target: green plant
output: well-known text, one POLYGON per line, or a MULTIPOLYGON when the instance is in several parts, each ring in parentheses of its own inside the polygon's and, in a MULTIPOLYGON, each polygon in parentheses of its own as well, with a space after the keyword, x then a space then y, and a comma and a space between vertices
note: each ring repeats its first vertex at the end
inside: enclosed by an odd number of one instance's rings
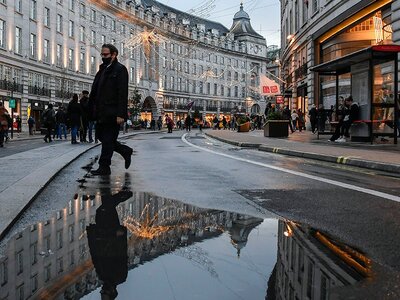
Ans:
POLYGON ((284 119, 282 113, 279 111, 273 111, 275 112, 271 112, 267 115, 266 119, 269 120, 282 120, 284 119))
POLYGON ((135 120, 132 122, 132 126, 137 127, 137 126, 141 126, 141 122, 139 120, 135 120))
POLYGON ((245 115, 241 115, 236 118, 236 123, 239 125, 245 124, 245 123, 250 121, 249 117, 245 115))
POLYGON ((140 114, 142 107, 141 99, 142 95, 140 94, 139 94, 138 90, 135 90, 130 101, 131 103, 130 107, 129 108, 129 112, 131 116, 131 118, 136 119, 139 114, 140 114))

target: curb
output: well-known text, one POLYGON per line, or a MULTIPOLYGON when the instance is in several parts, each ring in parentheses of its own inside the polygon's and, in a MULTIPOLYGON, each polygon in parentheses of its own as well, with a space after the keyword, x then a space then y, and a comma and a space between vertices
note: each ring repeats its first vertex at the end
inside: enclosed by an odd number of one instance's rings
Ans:
MULTIPOLYGON (((12 227, 40 194, 60 172, 70 165, 74 161, 89 151, 101 145, 102 143, 91 145, 86 149, 82 149, 81 153, 78 148, 63 155, 65 160, 54 160, 48 163, 41 168, 33 172, 7 188, 0 193, 0 194, 15 195, 20 199, 22 199, 20 206, 11 207, 16 203, 11 203, 6 211, 0 212, 1 221, 0 224, 0 240, 3 239, 12 227), (14 215, 8 220, 5 214, 14 215), (22 190, 21 187, 25 187, 27 188, 22 190), (37 187, 35 190, 34 186, 37 187)), ((137 132, 118 137, 123 140, 136 135, 158 133, 159 131, 144 133, 137 132)))
POLYGON ((230 144, 241 147, 248 148, 253 148, 266 152, 278 154, 298 157, 328 162, 332 163, 358 167, 379 171, 383 171, 392 173, 396 174, 400 174, 400 165, 392 165, 384 163, 373 161, 358 159, 350 157, 328 155, 310 152, 304 152, 282 148, 268 146, 263 144, 253 143, 245 143, 234 141, 228 140, 205 133, 205 135, 214 139, 230 144))

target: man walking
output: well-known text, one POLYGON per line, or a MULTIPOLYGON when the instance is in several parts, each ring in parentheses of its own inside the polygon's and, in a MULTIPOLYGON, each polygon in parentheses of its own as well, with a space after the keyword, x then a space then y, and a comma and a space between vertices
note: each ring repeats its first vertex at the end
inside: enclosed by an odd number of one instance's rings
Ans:
POLYGON ((101 49, 102 64, 95 77, 90 95, 90 102, 91 112, 97 122, 96 127, 98 138, 102 143, 101 155, 99 161, 99 169, 91 171, 93 175, 107 175, 111 174, 111 160, 114 150, 125 158, 125 168, 128 169, 131 163, 132 148, 122 144, 117 141, 120 126, 127 118, 128 88, 128 72, 125 66, 118 62, 117 58, 118 54, 118 50, 114 45, 108 44, 104 44, 101 49))
POLYGON ((53 108, 53 104, 49 103, 48 106, 48 108, 43 112, 42 117, 42 125, 45 129, 46 127, 46 134, 44 138, 43 139, 46 143, 51 142, 52 142, 52 131, 54 130, 56 121, 55 118, 55 112, 53 108))
POLYGON ((89 92, 85 90, 83 91, 82 92, 82 96, 80 100, 81 112, 82 112, 81 119, 80 142, 87 142, 87 138, 86 140, 89 124, 89 92))

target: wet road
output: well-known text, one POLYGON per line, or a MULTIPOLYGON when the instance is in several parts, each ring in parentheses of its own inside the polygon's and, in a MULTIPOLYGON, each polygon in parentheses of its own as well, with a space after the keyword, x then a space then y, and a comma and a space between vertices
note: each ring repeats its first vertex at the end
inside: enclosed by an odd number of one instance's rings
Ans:
POLYGON ((194 131, 182 139, 183 131, 174 133, 135 137, 126 142, 136 150, 129 173, 124 171, 122 159, 116 155, 113 159, 113 176, 98 179, 85 175, 94 162, 97 150, 92 150, 60 174, 22 218, 7 238, 11 243, 3 248, 4 256, 0 261, 25 266, 9 276, 5 291, 15 293, 25 290, 25 295, 65 299, 79 298, 100 299, 100 291, 112 297, 117 290, 118 299, 277 299, 305 298, 326 299, 332 298, 379 299, 384 295, 389 299, 397 299, 399 290, 397 251, 399 242, 399 178, 386 174, 316 162, 242 149, 211 140, 194 131), (21 289, 21 277, 28 278, 21 289), (112 251, 101 251, 109 246, 112 251), (28 264, 34 258, 37 262, 28 264))

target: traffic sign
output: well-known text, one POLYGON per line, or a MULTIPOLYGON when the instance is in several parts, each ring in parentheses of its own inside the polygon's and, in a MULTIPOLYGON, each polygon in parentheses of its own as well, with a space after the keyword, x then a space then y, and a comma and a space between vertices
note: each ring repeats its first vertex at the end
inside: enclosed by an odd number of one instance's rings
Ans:
POLYGON ((15 99, 10 99, 9 102, 9 107, 15 109, 16 107, 16 103, 15 99))

